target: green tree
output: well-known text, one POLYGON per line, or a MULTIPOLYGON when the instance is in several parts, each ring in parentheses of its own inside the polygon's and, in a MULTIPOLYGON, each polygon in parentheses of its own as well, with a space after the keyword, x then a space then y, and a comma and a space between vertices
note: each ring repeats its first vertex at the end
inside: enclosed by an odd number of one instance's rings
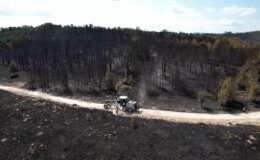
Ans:
POLYGON ((246 98, 248 101, 252 101, 257 95, 257 94, 259 91, 259 86, 257 82, 253 82, 249 83, 247 90, 247 94, 246 98))
POLYGON ((191 43, 193 45, 191 46, 197 47, 199 45, 198 41, 194 38, 191 43))
POLYGON ((227 102, 233 100, 234 100, 235 96, 234 97, 235 86, 232 78, 230 77, 229 77, 225 79, 220 83, 220 88, 218 94, 218 99, 221 105, 226 105, 227 102))
POLYGON ((210 53, 212 50, 212 43, 210 41, 205 44, 207 44, 207 48, 210 53))
POLYGON ((244 48, 248 45, 240 39, 236 37, 230 37, 228 40, 229 44, 232 48, 237 49, 238 49, 244 48))
POLYGON ((241 84, 246 83, 255 82, 259 80, 260 78, 260 53, 256 54, 256 55, 249 58, 248 59, 246 63, 242 68, 240 72, 237 77, 238 84, 239 83, 241 84))

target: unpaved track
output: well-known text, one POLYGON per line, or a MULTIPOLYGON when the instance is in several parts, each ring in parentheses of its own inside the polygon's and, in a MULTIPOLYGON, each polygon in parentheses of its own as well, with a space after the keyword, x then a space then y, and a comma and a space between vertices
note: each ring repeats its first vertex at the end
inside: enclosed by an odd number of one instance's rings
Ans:
MULTIPOLYGON (((140 109, 140 113, 135 114, 131 115, 127 115, 121 112, 120 111, 119 115, 124 116, 133 116, 150 119, 157 119, 169 121, 189 123, 200 123, 220 125, 241 124, 248 124, 253 125, 260 126, 260 111, 251 113, 228 114, 217 114, 197 113, 193 113, 177 112, 160 110, 140 109)), ((0 85, 0 90, 7 91, 18 95, 31 97, 66 104, 71 105, 75 104, 80 107, 85 108, 103 110, 103 104, 97 103, 93 103, 80 100, 73 99, 62 97, 60 97, 36 91, 31 91, 24 89, 20 89, 15 87, 0 85)), ((109 111, 113 112, 113 109, 109 110, 109 111)))

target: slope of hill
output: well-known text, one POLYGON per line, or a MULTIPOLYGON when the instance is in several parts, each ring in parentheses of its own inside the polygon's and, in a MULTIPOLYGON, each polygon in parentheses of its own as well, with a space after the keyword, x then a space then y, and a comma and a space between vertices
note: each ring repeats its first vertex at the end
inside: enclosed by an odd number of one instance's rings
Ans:
POLYGON ((196 34, 174 33, 165 31, 159 32, 152 32, 142 31, 138 29, 104 28, 91 25, 87 25, 83 27, 55 25, 48 23, 37 27, 30 27, 26 26, 18 28, 11 28, 1 29, 0 34, 0 63, 7 65, 12 61, 16 63, 20 69, 30 71, 29 78, 36 81, 35 87, 45 90, 51 88, 61 93, 93 93, 110 92, 126 90, 135 95, 141 91, 146 95, 156 95, 163 92, 173 94, 177 93, 192 97, 196 97, 197 93, 203 89, 216 95, 219 81, 224 77, 236 75, 239 68, 245 64, 247 58, 259 51, 259 47, 246 42, 236 37, 240 37, 246 40, 257 40, 259 32, 217 35, 211 34, 196 34))
POLYGON ((1 140, 0 151, 0 159, 105 159, 188 159, 193 159, 197 160, 204 159, 220 159, 227 160, 231 159, 258 160, 260 131, 259 127, 249 126, 232 126, 228 127, 220 126, 213 126, 201 124, 196 125, 176 123, 170 123, 163 121, 124 118, 115 116, 110 113, 100 111, 76 108, 72 108, 67 106, 34 99, 17 96, 4 92, 0 91, 0 119, 1 140))

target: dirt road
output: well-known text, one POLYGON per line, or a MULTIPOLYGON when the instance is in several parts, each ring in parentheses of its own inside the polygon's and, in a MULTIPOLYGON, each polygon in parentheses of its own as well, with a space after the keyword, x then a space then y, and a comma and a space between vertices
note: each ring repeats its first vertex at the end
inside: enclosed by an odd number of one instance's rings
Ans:
MULTIPOLYGON (((122 113, 118 114, 121 116, 135 116, 143 118, 152 119, 160 119, 168 121, 180 122, 189 123, 199 123, 212 124, 220 125, 243 124, 248 124, 253 125, 260 126, 260 112, 247 113, 231 114, 218 114, 196 113, 191 113, 177 112, 160 110, 140 109, 140 113, 133 114, 129 115, 122 113)), ((7 91, 18 95, 25 96, 42 99, 59 103, 62 103, 70 105, 76 104, 79 107, 93 109, 103 110, 103 104, 97 103, 93 103, 80 100, 73 99, 62 97, 60 97, 36 91, 29 91, 24 89, 20 89, 15 87, 0 85, 0 90, 7 91)), ((109 111, 113 112, 113 109, 109 110, 109 111)))

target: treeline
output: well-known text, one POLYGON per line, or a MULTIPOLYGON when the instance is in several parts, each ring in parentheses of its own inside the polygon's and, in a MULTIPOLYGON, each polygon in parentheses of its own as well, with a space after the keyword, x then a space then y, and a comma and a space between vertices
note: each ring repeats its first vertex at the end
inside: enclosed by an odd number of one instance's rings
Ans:
POLYGON ((228 32, 223 35, 228 38, 230 37, 234 37, 235 36, 241 39, 242 40, 246 41, 253 44, 259 44, 260 40, 260 31, 252 31, 254 32, 239 33, 233 34, 235 33, 228 32))
POLYGON ((216 95, 219 80, 228 76, 235 76, 238 72, 239 68, 243 66, 249 57, 259 52, 259 46, 243 41, 234 35, 230 36, 207 34, 196 34, 174 33, 165 31, 159 32, 148 32, 137 29, 105 28, 88 25, 83 27, 54 25, 48 23, 37 27, 31 27, 27 26, 15 28, 5 28, 0 30, 0 59, 2 64, 9 65, 11 61, 15 61, 21 70, 29 71, 28 82, 31 88, 39 87, 44 90, 49 89, 54 89, 63 93, 69 92, 92 93, 97 93, 107 91, 118 91, 120 87, 135 91, 139 89, 150 95, 156 94, 161 92, 174 93, 180 93, 194 97, 199 90, 206 90, 216 95))

